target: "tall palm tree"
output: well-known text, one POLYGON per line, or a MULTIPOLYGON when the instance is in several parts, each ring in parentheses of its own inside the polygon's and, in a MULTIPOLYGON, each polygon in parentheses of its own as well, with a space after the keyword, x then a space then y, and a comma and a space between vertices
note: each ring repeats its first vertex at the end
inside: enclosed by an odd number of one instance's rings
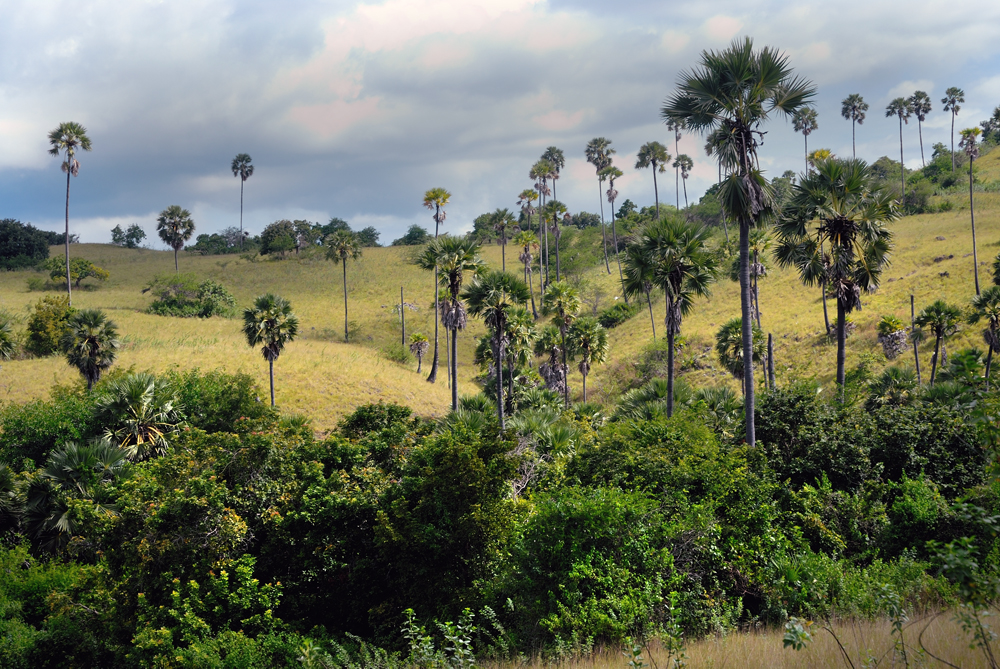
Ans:
POLYGON ((611 140, 603 137, 598 137, 589 141, 585 149, 586 160, 593 165, 599 182, 599 198, 604 256, 607 274, 611 274, 608 257, 606 232, 603 209, 603 183, 605 179, 601 174, 602 170, 610 166, 612 162, 611 156, 617 152, 611 146, 611 140))
POLYGON ((918 132, 921 154, 922 166, 926 166, 922 141, 922 124, 926 119, 926 115, 932 111, 932 103, 927 93, 923 91, 917 90, 909 99, 913 114, 918 119, 918 132))
POLYGON ((490 221, 494 230, 497 234, 497 238, 502 248, 502 270, 506 272, 505 261, 505 250, 509 236, 517 232, 516 220, 512 212, 505 208, 498 208, 490 216, 490 221))
POLYGON ((497 391, 497 410, 501 430, 505 429, 505 418, 503 392, 503 365, 501 361, 505 360, 507 340, 507 322, 515 309, 525 304, 530 296, 527 285, 515 276, 498 270, 486 270, 476 275, 462 293, 462 297, 468 305, 468 310, 471 315, 482 318, 491 334, 497 391))
POLYGON ((240 248, 242 252, 244 235, 243 230, 243 197, 244 185, 246 181, 254 172, 251 155, 244 153, 239 153, 234 158, 231 164, 231 169, 234 177, 241 177, 240 226, 240 248))
MULTIPOLYGON (((683 119, 665 119, 667 130, 674 134, 675 144, 675 155, 679 154, 679 141, 682 136, 682 132, 686 126, 686 121, 683 119)), ((679 211, 680 187, 680 173, 679 166, 675 165, 675 181, 676 207, 679 211)))
POLYGON ((559 328, 562 347, 562 367, 565 380, 564 395, 565 406, 569 408, 568 374, 567 351, 567 332, 569 327, 573 322, 581 309, 581 301, 577 290, 565 282, 555 282, 548 287, 542 298, 542 313, 546 316, 552 316, 553 323, 559 328))
POLYGON ((978 273, 978 265, 974 209, 973 186, 973 164, 975 160, 979 155, 979 149, 977 143, 977 138, 981 132, 979 127, 966 129, 961 131, 961 137, 960 146, 969 158, 969 182, 970 212, 973 250, 974 272, 975 287, 977 296, 980 295, 980 287, 978 273))
POLYGON ((257 297, 253 306, 244 310, 243 317, 244 323, 242 331, 250 347, 261 346, 261 353, 269 364, 269 371, 271 406, 275 406, 274 383, 274 362, 287 344, 294 340, 298 333, 299 323, 298 317, 293 313, 290 303, 282 297, 269 293, 257 297))
MULTIPOLYGON (((426 191, 423 201, 423 207, 434 211, 433 218, 435 222, 435 240, 439 235, 439 228, 446 218, 445 206, 449 203, 451 194, 443 188, 437 187, 426 191)), ((439 320, 440 316, 439 283, 438 271, 435 267, 434 273, 435 307, 434 319, 435 325, 434 346, 431 370, 426 380, 431 383, 436 382, 439 361, 439 320)))
POLYGON ((814 131, 818 129, 817 112, 813 107, 803 107, 796 111, 792 118, 794 131, 802 133, 804 140, 804 150, 806 165, 806 172, 810 170, 808 146, 808 136, 814 131))
POLYGON ((624 280, 621 265, 616 226, 615 202, 618 196, 618 192, 615 188, 615 180, 623 175, 623 171, 612 165, 603 169, 601 173, 609 182, 609 186, 606 193, 608 201, 611 205, 612 229, 613 235, 614 251, 619 270, 620 282, 624 290, 624 280))
POLYGON ((178 263, 178 252, 192 236, 195 229, 195 224, 189 211, 177 205, 171 205, 161 212, 157 220, 157 230, 161 240, 174 250, 175 258, 175 272, 179 272, 178 263))
POLYGON ((903 155, 903 136, 902 131, 904 123, 908 124, 908 120, 912 113, 912 107, 909 100, 903 97, 898 97, 892 100, 886 108, 885 117, 897 116, 899 121, 900 155, 901 177, 901 197, 900 202, 905 201, 905 165, 903 155))
POLYGON ((869 107, 860 94, 850 94, 842 102, 842 108, 841 113, 844 118, 852 122, 852 157, 856 159, 855 125, 862 125, 869 107))
POLYGON ((537 251, 539 244, 537 236, 528 229, 519 233, 515 239, 515 244, 522 249, 518 259, 524 264, 524 281, 528 284, 533 318, 537 320, 538 314, 533 294, 533 287, 531 263, 533 259, 532 249, 537 251))
POLYGON ((804 285, 826 285, 837 299, 837 382, 843 390, 845 380, 846 318, 848 313, 861 307, 861 294, 875 292, 880 285, 882 273, 889 263, 892 235, 886 225, 900 216, 890 193, 880 186, 869 165, 862 160, 840 160, 832 158, 816 162, 816 172, 805 176, 793 187, 793 193, 776 227, 778 243, 775 255, 781 266, 796 268, 804 285), (828 248, 829 258, 820 250, 824 245, 828 248))
POLYGON ((994 352, 1000 353, 1000 286, 989 286, 983 292, 972 299, 972 310, 968 320, 970 324, 977 324, 981 321, 985 321, 985 328, 983 332, 983 337, 988 349, 985 367, 986 390, 989 390, 989 384, 992 359, 994 352))
POLYGON ((556 265, 556 281, 561 281, 560 243, 561 231, 559 224, 560 219, 567 223, 571 217, 568 213, 567 208, 563 203, 555 199, 551 199, 546 205, 543 211, 543 218, 548 221, 548 230, 552 232, 553 238, 555 243, 556 265))
POLYGON ((922 330, 928 328, 935 337, 935 347, 932 359, 932 371, 930 383, 931 387, 935 383, 942 341, 956 333, 962 318, 962 312, 960 308, 946 303, 942 300, 937 300, 918 314, 914 322, 916 326, 922 330))
POLYGON ((560 149, 554 146, 549 146, 541 156, 541 159, 548 161, 552 166, 553 169, 551 173, 553 199, 557 199, 556 186, 556 181, 561 177, 561 171, 565 166, 565 159, 564 152, 560 149))
POLYGON ((656 209, 656 221, 660 218, 658 197, 657 172, 664 173, 666 169, 666 164, 670 161, 671 157, 667 152, 665 146, 656 141, 644 143, 637 154, 637 160, 635 165, 635 169, 644 169, 648 167, 652 167, 654 186, 654 194, 656 209))
POLYGON ((713 146, 728 175, 720 188, 720 201, 727 216, 740 224, 740 278, 744 357, 747 383, 746 408, 746 441, 751 446, 755 445, 753 373, 751 347, 749 231, 773 211, 773 189, 760 171, 757 153, 761 125, 775 112, 791 115, 815 96, 815 86, 793 75, 786 56, 768 46, 756 51, 750 38, 737 40, 722 52, 702 52, 700 68, 680 74, 677 90, 660 110, 664 121, 681 122, 694 130, 711 133, 713 146))
POLYGON ((77 150, 88 151, 92 150, 92 144, 85 128, 80 124, 73 122, 63 122, 57 128, 49 133, 48 138, 50 146, 49 153, 54 156, 65 155, 61 168, 67 175, 65 214, 65 256, 67 284, 67 291, 71 307, 72 301, 69 250, 69 225, 68 221, 70 189, 70 177, 79 175, 80 164, 76 157, 77 150))
POLYGON ((421 372, 422 359, 429 348, 429 345, 427 337, 421 333, 412 333, 409 342, 409 350, 418 360, 418 365, 417 374, 421 372))
POLYGON ((362 255, 362 246, 356 235, 349 230, 339 230, 329 235, 323 240, 326 247, 326 258, 337 264, 343 264, 344 323, 345 342, 349 341, 348 320, 348 296, 346 280, 347 259, 359 260, 362 255))
POLYGON ((86 381, 88 392, 99 379, 103 372, 110 368, 116 360, 119 344, 117 326, 113 321, 109 320, 104 312, 96 309, 76 311, 70 318, 60 343, 69 364, 77 368, 86 381))
POLYGON ((599 324, 594 317, 583 317, 576 320, 569 329, 568 343, 573 355, 581 358, 579 366, 583 381, 583 402, 587 402, 587 377, 593 365, 605 363, 609 349, 607 330, 599 324))
POLYGON ((130 460, 139 461, 165 454, 169 446, 167 438, 178 432, 185 418, 173 388, 163 381, 157 380, 151 373, 142 372, 109 381, 95 404, 95 415, 99 425, 104 426, 104 437, 125 450, 130 460))
MULTIPOLYGON (((530 231, 531 225, 531 217, 537 212, 533 203, 539 199, 539 194, 535 189, 531 188, 522 190, 518 199, 517 204, 521 209, 522 217, 525 222, 525 229, 530 231)), ((541 255, 539 252, 539 264, 540 282, 541 280, 541 255)), ((539 223, 539 237, 541 234, 541 223, 539 223)))
POLYGON ((955 172, 954 133, 954 128, 955 118, 960 110, 960 104, 965 102, 963 89, 956 87, 949 87, 941 101, 943 105, 943 111, 951 113, 951 133, 952 171, 955 172))
POLYGON ((685 208, 688 208, 688 199, 686 191, 686 182, 693 168, 693 161, 690 156, 683 154, 679 154, 672 165, 680 170, 681 179, 685 200, 685 208))
MULTIPOLYGON (((541 159, 534 164, 529 172, 529 177, 535 180, 535 190, 539 193, 540 211, 544 212, 547 196, 552 193, 548 186, 548 181, 554 172, 554 167, 549 161, 541 159)), ((544 242, 544 250, 540 257, 540 279, 546 287, 550 283, 549 270, 550 259, 549 255, 548 232, 544 222, 544 215, 539 216, 539 238, 544 242), (544 271, 542 266, 544 263, 544 271)))
POLYGON ((637 244, 650 257, 653 268, 653 283, 664 291, 666 302, 665 328, 668 342, 667 361, 667 415, 672 417, 673 409, 675 338, 680 331, 683 316, 690 313, 696 296, 710 296, 710 285, 715 281, 716 260, 706 245, 710 235, 709 230, 700 224, 674 219, 649 224, 640 234, 637 244))
POLYGON ((448 297, 442 317, 442 322, 451 334, 449 357, 452 397, 452 410, 458 410, 457 380, 457 331, 465 328, 467 321, 466 307, 460 296, 466 273, 479 272, 486 266, 478 254, 481 248, 479 244, 464 237, 453 237, 447 236, 436 239, 429 243, 417 258, 417 265, 423 269, 438 268, 441 285, 446 288, 448 297))

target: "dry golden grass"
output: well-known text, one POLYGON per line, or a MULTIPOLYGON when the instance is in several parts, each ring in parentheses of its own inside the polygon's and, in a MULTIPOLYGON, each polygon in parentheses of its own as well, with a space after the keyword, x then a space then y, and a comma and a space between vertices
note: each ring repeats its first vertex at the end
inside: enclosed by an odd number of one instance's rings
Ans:
MULTIPOLYGON (((691 643, 686 650, 688 667, 695 669, 839 669, 850 667, 832 634, 814 627, 814 639, 805 649, 798 651, 783 648, 783 630, 771 629, 710 638, 691 643)), ((971 648, 959 625, 947 614, 928 616, 913 621, 903 630, 911 667, 943 667, 948 666, 927 656, 920 658, 915 654, 920 633, 925 648, 939 658, 965 669, 987 666, 981 650, 971 648)), ((893 663, 891 625, 888 621, 844 622, 834 624, 833 628, 854 666, 904 667, 899 658, 893 663), (870 657, 880 659, 877 665, 871 664, 870 657)), ((510 663, 488 665, 495 669, 519 666, 540 667, 554 665, 576 669, 609 669, 613 667, 626 667, 629 661, 620 649, 605 649, 588 655, 561 662, 546 662, 537 658, 527 665, 510 663)), ((652 667, 666 667, 667 655, 654 643, 642 653, 643 659, 652 667)))

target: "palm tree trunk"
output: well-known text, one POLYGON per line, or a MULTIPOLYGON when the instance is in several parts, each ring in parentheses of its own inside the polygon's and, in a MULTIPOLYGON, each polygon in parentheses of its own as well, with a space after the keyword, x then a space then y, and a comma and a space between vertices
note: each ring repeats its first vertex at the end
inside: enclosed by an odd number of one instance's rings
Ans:
POLYGON ((419 375, 421 373, 422 361, 422 355, 418 355, 418 369, 417 371, 419 375))
POLYGON ((556 274, 556 278, 559 282, 561 274, 560 251, 560 235, 554 235, 555 239, 555 248, 557 261, 556 274))
POLYGON ((457 328, 452 328, 451 346, 452 350, 451 357, 451 363, 452 369, 451 373, 452 381, 452 409, 453 411, 457 410, 458 406, 457 379, 457 328))
POLYGON ((936 371, 938 364, 938 357, 940 352, 941 336, 936 336, 935 345, 935 349, 934 354, 932 360, 932 373, 930 383, 931 386, 933 386, 935 382, 936 376, 936 371))
POLYGON ((656 174, 657 169, 657 165, 655 161, 653 163, 654 193, 654 195, 656 210, 656 220, 659 221, 660 217, 658 201, 658 190, 656 174))
POLYGON ((651 304, 650 290, 646 290, 647 301, 651 322, 654 343, 656 339, 655 320, 651 304))
POLYGON ((348 342, 349 335, 348 332, 348 298, 346 282, 346 258, 342 258, 343 270, 344 305, 345 315, 344 327, 345 339, 345 343, 348 342))
POLYGON ((534 299, 533 286, 533 280, 532 273, 528 267, 528 265, 526 262, 525 267, 526 280, 529 286, 529 292, 531 300, 532 310, 534 320, 538 320, 538 313, 536 308, 536 304, 534 299))
POLYGON ((179 273, 178 260, 178 249, 175 245, 174 249, 175 255, 175 273, 179 273))
POLYGON ((241 173, 241 195, 240 224, 240 249, 242 253, 243 247, 243 197, 245 180, 243 179, 241 173))
POLYGON ((675 336, 674 327, 668 323, 666 327, 668 343, 667 360, 667 416, 672 418, 674 403, 674 380, 675 372, 674 368, 675 350, 674 352, 675 336))
POLYGON ((951 122, 951 153, 952 171, 954 172, 956 168, 955 162, 954 143, 954 127, 955 113, 952 109, 951 122))
POLYGON ((843 401, 844 396, 845 374, 846 348, 846 311, 841 300, 837 299, 837 375, 836 380, 840 389, 841 401, 843 401))
POLYGON ((808 176, 809 172, 808 149, 808 134, 803 133, 805 145, 804 151, 805 163, 805 171, 808 176))
POLYGON ((826 336, 830 336, 830 325, 828 313, 827 302, 827 296, 826 285, 825 280, 821 281, 821 286, 823 309, 825 325, 825 330, 826 336))
POLYGON ((753 357, 750 280, 749 271, 749 234, 750 220, 740 220, 740 243, 739 270, 741 294, 742 333, 745 399, 745 419, 746 423, 745 438, 747 444, 751 447, 755 446, 755 399, 753 357))
MULTIPOLYGON (((400 293, 400 305, 401 327, 401 345, 405 347, 406 346, 405 323, 405 304, 403 294, 403 286, 401 286, 400 293)), ((418 361, 418 374, 420 365, 419 360, 418 361)))
POLYGON ((922 123, 918 115, 918 131, 920 147, 921 153, 922 167, 926 167, 924 155, 924 151, 922 141, 922 123))
MULTIPOLYGON (((498 338, 495 351, 494 364, 496 371, 497 409, 501 432, 505 429, 503 386, 502 369, 503 347, 501 342, 498 338)), ((500 330, 498 329, 494 336, 500 337, 500 330)))
POLYGON ((604 220, 603 209, 603 194, 601 188, 602 181, 599 179, 598 183, 599 187, 599 200, 601 216, 601 222, 603 245, 604 256, 606 267, 607 274, 611 274, 607 250, 606 228, 604 220))
POLYGON ((269 359, 269 370, 270 392, 271 406, 274 407, 275 405, 274 382, 273 359, 269 359))
POLYGON ((513 412, 514 386, 513 363, 513 356, 507 356, 508 370, 508 377, 507 381, 508 387, 508 394, 507 401, 509 405, 511 414, 513 412))
POLYGON ((585 404, 587 401, 587 373, 581 371, 582 373, 583 401, 585 404))
POLYGON ((985 387, 986 391, 989 391, 990 374, 991 370, 991 365, 993 353, 993 349, 992 345, 988 345, 988 351, 985 366, 985 387))
MULTIPOLYGON (((675 165, 675 182, 676 204, 677 209, 679 212, 680 182, 680 170, 679 165, 675 165)), ((675 131, 675 157, 679 155, 679 143, 675 131)))
POLYGON ((916 338, 912 337, 916 330, 915 319, 914 297, 911 293, 910 299, 911 305, 911 335, 915 360, 915 368, 918 385, 921 384, 920 361, 918 351, 918 344, 916 338))
POLYGON ((852 113, 852 158, 856 159, 856 151, 855 118, 852 113))
POLYGON ((902 204, 905 200, 905 167, 903 155, 903 137, 902 133, 903 123, 903 119, 900 115, 899 120, 900 150, 901 176, 901 196, 900 203, 902 204))
POLYGON ((612 224, 613 238, 615 249, 615 254, 620 276, 620 282, 623 292, 623 298, 627 306, 629 302, 624 286, 623 273, 621 267, 620 257, 616 229, 616 219, 614 209, 613 210, 614 204, 612 201, 612 224))
POLYGON ((683 190, 685 198, 685 207, 687 210, 688 204, 688 197, 686 191, 686 180, 687 176, 682 179, 683 186, 683 190))
MULTIPOLYGON (((501 244, 502 248, 502 271, 504 272, 506 271, 505 264, 505 255, 506 241, 504 237, 501 244)), ((505 231, 504 234, 505 236, 505 231)))
POLYGON ((66 192, 65 215, 65 255, 66 269, 67 291, 69 302, 69 306, 72 306, 71 275, 70 271, 69 250, 69 233, 68 220, 70 192, 70 182, 72 167, 70 163, 71 158, 67 152, 67 183, 66 192))
POLYGON ((564 379, 564 395, 565 407, 569 408, 570 403, 569 399, 568 380, 568 368, 566 342, 566 328, 564 324, 560 326, 562 345, 562 364, 564 379))
POLYGON ((753 286, 756 317, 758 328, 762 329, 761 318, 761 311, 759 303, 759 278, 757 274, 756 267, 758 263, 758 252, 754 249, 753 256, 755 268, 753 279, 753 286))
POLYGON ((973 185, 973 163, 974 161, 970 155, 969 172, 970 215, 971 219, 972 242, 973 246, 974 272, 975 287, 976 289, 976 295, 980 296, 980 287, 978 273, 977 249, 976 238, 974 210, 973 185))
POLYGON ((446 335, 445 339, 446 343, 446 387, 450 388, 452 387, 451 364, 451 350, 449 342, 449 335, 448 328, 446 328, 446 335))
POLYGON ((775 368, 773 348, 773 338, 771 333, 768 334, 767 355, 768 376, 770 389, 773 393, 775 389, 775 368))
POLYGON ((430 373, 426 380, 431 383, 436 383, 439 360, 439 305, 438 282, 438 271, 435 265, 434 277, 435 291, 435 303, 434 316, 435 324, 434 347, 432 359, 432 365, 430 373))

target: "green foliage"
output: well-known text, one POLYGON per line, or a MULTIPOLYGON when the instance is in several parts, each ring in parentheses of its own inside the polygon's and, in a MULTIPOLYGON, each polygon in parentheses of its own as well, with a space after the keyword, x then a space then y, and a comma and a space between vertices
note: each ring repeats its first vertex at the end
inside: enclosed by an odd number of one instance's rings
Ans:
POLYGON ((194 274, 161 274, 156 276, 148 283, 143 292, 151 292, 155 298, 147 309, 149 313, 165 316, 190 317, 234 317, 236 309, 236 301, 232 293, 221 284, 211 279, 200 281, 194 274))
POLYGON ((293 222, 288 220, 280 220, 266 226, 260 235, 260 255, 270 255, 279 254, 283 256, 289 251, 297 248, 297 232, 293 222))
POLYGON ((61 243, 64 239, 56 233, 38 230, 30 224, 23 224, 14 219, 1 219, 0 224, 0 270, 13 270, 31 267, 49 257, 49 246, 61 243))
POLYGON ((47 401, 38 400, 22 404, 6 404, 0 407, 0 462, 5 462, 19 470, 25 462, 25 468, 32 469, 44 462, 50 451, 71 442, 84 442, 96 433, 98 427, 92 416, 93 408, 92 398, 72 393, 61 393, 47 401))
POLYGON ((277 419, 276 411, 262 400, 263 392, 252 375, 244 373, 229 373, 217 370, 202 372, 196 368, 182 372, 172 372, 165 375, 165 380, 176 393, 178 404, 183 407, 189 426, 209 432, 239 432, 273 426, 277 419))
POLYGON ((118 224, 111 230, 112 240, 112 244, 131 249, 139 248, 141 242, 147 237, 145 232, 138 224, 134 223, 124 230, 118 224))
MULTIPOLYGON (((109 277, 109 272, 95 265, 91 261, 79 257, 70 259, 70 278, 78 288, 82 280, 92 277, 105 282, 109 277)), ((64 259, 57 257, 51 257, 43 264, 43 268, 50 272, 50 279, 55 282, 65 281, 66 275, 66 267, 64 259)))
POLYGON ((614 328, 624 323, 639 313, 642 309, 642 305, 637 300, 631 303, 619 302, 608 308, 602 311, 598 318, 600 325, 609 329, 614 328))
POLYGON ((65 296, 48 296, 41 299, 34 307, 27 323, 27 340, 25 348, 28 353, 38 356, 46 356, 60 351, 60 340, 68 330, 70 317, 76 312, 69 304, 69 298, 65 296))
POLYGON ((904 324, 898 317, 890 314, 882 317, 879 321, 876 328, 878 335, 883 336, 888 336, 906 328, 904 324))
POLYGON ((410 226, 402 237, 397 239, 392 242, 392 246, 418 246, 426 243, 432 238, 426 229, 416 224, 410 226))

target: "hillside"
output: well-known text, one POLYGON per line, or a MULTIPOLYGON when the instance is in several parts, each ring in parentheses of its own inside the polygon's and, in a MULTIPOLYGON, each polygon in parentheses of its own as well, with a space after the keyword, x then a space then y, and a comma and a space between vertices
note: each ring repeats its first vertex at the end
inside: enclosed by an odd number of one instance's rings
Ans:
MULTIPOLYGON (((406 312, 407 333, 420 331, 433 338, 431 277, 408 262, 412 247, 368 248, 360 260, 347 265, 353 343, 343 343, 341 268, 317 256, 251 262, 232 256, 197 256, 181 253, 181 271, 218 280, 231 289, 243 306, 267 290, 289 298, 301 320, 301 337, 287 348, 275 365, 277 399, 281 407, 311 416, 319 429, 330 428, 341 415, 360 403, 383 399, 411 405, 422 416, 442 415, 450 405, 445 379, 443 333, 439 382, 433 385, 424 382, 431 355, 424 360, 424 375, 416 375, 416 361, 404 365, 390 360, 383 350, 400 344, 399 315, 393 310, 403 286, 405 299, 418 309, 406 312)), ((173 252, 124 249, 106 245, 86 244, 72 247, 73 252, 109 270, 111 278, 94 289, 74 291, 74 306, 102 308, 111 313, 125 339, 118 365, 156 371, 196 367, 247 371, 266 383, 266 362, 244 343, 237 320, 167 318, 141 313, 152 299, 140 291, 155 274, 173 272, 173 252)), ((867 351, 873 367, 887 364, 876 341, 875 323, 890 312, 909 322, 909 294, 915 295, 917 310, 939 297, 965 307, 974 291, 967 197, 955 195, 952 212, 905 217, 893 225, 897 243, 883 290, 865 298, 864 310, 851 316, 858 329, 848 338, 848 368, 855 366, 867 351)), ((774 269, 760 283, 763 327, 774 336, 779 383, 794 378, 814 378, 829 387, 834 373, 835 346, 825 339, 819 289, 804 289, 791 272, 774 269)), ((682 327, 687 346, 680 354, 681 376, 694 386, 736 384, 719 366, 711 349, 715 329, 740 311, 737 284, 722 279, 709 300, 700 301, 682 327)), ((635 379, 634 362, 653 339, 647 311, 611 332, 611 360, 593 371, 591 399, 611 404, 635 379)), ((18 402, 45 396, 53 384, 76 381, 76 373, 59 357, 9 361, 0 368, 0 400, 18 402)), ((988 284, 992 259, 1000 250, 1000 193, 976 193, 980 280, 988 284)), ((0 308, 24 320, 32 305, 46 293, 28 291, 27 279, 38 274, 23 271, 0 273, 0 308)), ((576 277, 587 309, 596 312, 619 299, 615 265, 611 276, 597 266, 576 277)), ((472 360, 475 339, 486 330, 474 319, 459 339, 459 385, 462 394, 476 393, 472 360)), ((979 162, 978 180, 988 183, 1000 178, 1000 151, 993 151, 979 162)), ((948 344, 951 351, 982 343, 978 330, 965 329, 948 344)), ((500 247, 484 246, 482 255, 491 265, 500 266, 500 247)), ((922 346, 922 365, 929 365, 931 341, 922 346)), ((655 304, 658 332, 662 332, 662 302, 655 304)), ((508 248, 509 267, 517 269, 516 250, 508 248)), ((572 389, 579 391, 579 372, 571 368, 572 389)))

